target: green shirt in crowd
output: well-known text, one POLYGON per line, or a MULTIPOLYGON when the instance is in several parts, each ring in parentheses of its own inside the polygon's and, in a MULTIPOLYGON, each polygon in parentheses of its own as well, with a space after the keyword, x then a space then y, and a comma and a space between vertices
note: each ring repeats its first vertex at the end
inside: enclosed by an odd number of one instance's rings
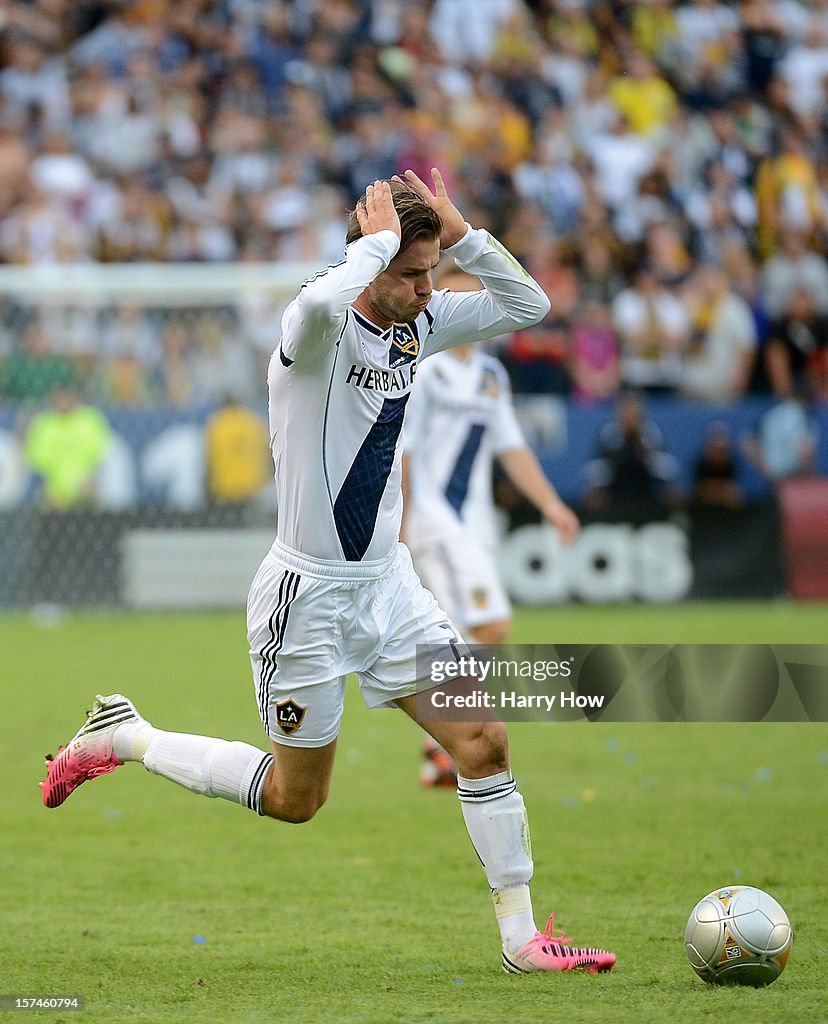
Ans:
POLYGON ((81 503, 90 495, 90 486, 110 444, 111 434, 105 417, 92 406, 79 405, 67 412, 46 411, 36 416, 31 423, 25 442, 25 457, 30 468, 43 478, 46 503, 53 508, 65 509, 81 503))

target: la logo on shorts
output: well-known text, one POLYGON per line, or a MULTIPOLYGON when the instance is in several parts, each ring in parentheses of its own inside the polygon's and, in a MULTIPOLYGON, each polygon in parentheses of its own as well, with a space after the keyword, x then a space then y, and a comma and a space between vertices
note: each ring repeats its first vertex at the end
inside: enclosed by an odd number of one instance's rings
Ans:
POLYGON ((286 735, 290 735, 299 729, 304 719, 307 709, 290 698, 276 704, 276 723, 286 735))

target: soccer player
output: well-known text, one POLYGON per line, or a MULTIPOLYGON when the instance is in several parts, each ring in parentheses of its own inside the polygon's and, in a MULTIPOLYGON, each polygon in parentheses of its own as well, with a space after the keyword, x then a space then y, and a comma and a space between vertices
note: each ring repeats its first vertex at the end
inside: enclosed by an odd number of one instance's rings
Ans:
MULTIPOLYGON (((510 631, 511 607, 497 574, 493 553, 496 537, 495 513, 492 495, 492 471, 495 458, 513 484, 560 533, 561 541, 567 545, 580 529, 576 514, 561 501, 527 444, 516 419, 506 372, 498 360, 471 344, 458 346, 437 355, 422 366, 406 417, 404 436, 404 535, 420 576, 469 641, 484 644, 502 644, 510 631)), ((441 285, 455 293, 480 290, 480 280, 460 269, 452 269, 442 277, 441 285)))
MULTIPOLYGON (((398 540, 401 511, 401 431, 404 413, 420 361, 434 352, 537 322, 548 311, 548 298, 511 255, 484 230, 472 230, 452 203, 436 168, 433 191, 415 175, 370 184, 350 217, 345 258, 304 283, 283 316, 281 337, 268 370, 270 432, 277 486, 277 537, 252 582, 248 603, 248 631, 257 703, 271 745, 268 753, 241 742, 157 730, 120 694, 98 697, 79 732, 49 764, 42 797, 49 808, 61 805, 77 786, 130 760, 197 793, 232 800, 261 815, 292 822, 308 821, 325 802, 332 773, 347 674, 355 672, 369 707, 396 706, 416 720, 419 713, 416 691, 431 688, 430 679, 417 679, 415 645, 450 648, 458 642, 446 615, 415 575, 408 550, 398 540), (443 250, 483 281, 482 292, 432 292, 432 274, 443 250)), ((616 956, 595 948, 577 948, 553 933, 552 917, 543 933, 535 929, 528 886, 533 870, 524 804, 511 774, 505 725, 492 721, 430 724, 432 735, 453 755, 460 772, 458 791, 465 823, 491 888, 501 935, 505 971, 611 970, 616 956)))
MULTIPOLYGON (((559 532, 562 543, 570 543, 580 527, 576 515, 559 498, 527 444, 516 419, 507 376, 499 361, 472 344, 457 346, 428 360, 421 368, 405 419, 403 477, 403 537, 412 554, 417 574, 468 641, 489 646, 505 642, 511 627, 511 604, 499 579, 494 554, 496 531, 492 486, 493 463, 496 458, 509 479, 559 532)), ((425 736, 421 782, 425 785, 454 785, 456 772, 449 756, 430 736, 425 736)), ((456 293, 480 290, 480 279, 455 266, 442 276, 440 285, 456 293)))

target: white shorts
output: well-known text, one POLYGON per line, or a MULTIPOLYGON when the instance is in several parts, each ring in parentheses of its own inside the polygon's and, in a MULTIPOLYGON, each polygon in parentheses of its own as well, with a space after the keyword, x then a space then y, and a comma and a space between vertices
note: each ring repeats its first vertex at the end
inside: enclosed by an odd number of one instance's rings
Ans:
POLYGON ((416 576, 408 550, 402 543, 386 561, 370 563, 333 563, 312 559, 284 547, 277 540, 261 564, 250 588, 247 610, 248 636, 258 708, 269 737, 278 743, 300 747, 321 747, 335 740, 339 730, 347 675, 355 672, 367 707, 394 707, 398 699, 434 685, 428 676, 418 680, 417 644, 446 649, 448 658, 461 641, 457 630, 416 576))
POLYGON ((470 630, 483 624, 511 618, 511 605, 505 590, 500 581, 493 554, 490 549, 470 539, 459 537, 443 542, 437 542, 417 548, 414 553, 415 568, 424 584, 462 630, 470 630))

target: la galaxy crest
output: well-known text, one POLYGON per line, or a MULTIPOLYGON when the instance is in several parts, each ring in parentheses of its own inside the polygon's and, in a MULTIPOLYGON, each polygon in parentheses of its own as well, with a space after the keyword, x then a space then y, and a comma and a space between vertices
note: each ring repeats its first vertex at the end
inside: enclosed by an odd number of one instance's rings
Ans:
POLYGON ((292 698, 276 703, 276 723, 285 734, 290 735, 298 730, 302 724, 306 713, 307 708, 299 704, 292 698))
POLYGON ((395 369, 402 365, 416 360, 419 352, 420 343, 414 325, 410 323, 394 323, 392 327, 391 342, 391 349, 389 355, 389 369, 395 369))

